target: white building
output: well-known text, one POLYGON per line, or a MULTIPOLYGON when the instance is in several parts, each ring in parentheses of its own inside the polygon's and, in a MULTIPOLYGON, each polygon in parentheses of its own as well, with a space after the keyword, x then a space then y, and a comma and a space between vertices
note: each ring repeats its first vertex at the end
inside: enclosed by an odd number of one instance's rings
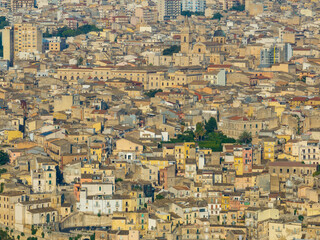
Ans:
POLYGON ((182 0, 182 11, 199 12, 204 13, 206 8, 206 0, 182 0))
POLYGON ((97 195, 113 195, 114 191, 114 186, 112 182, 106 183, 93 183, 86 182, 81 184, 83 185, 81 186, 83 189, 87 189, 86 191, 88 196, 97 195))
POLYGON ((113 212, 118 211, 123 211, 122 200, 119 196, 105 195, 100 195, 88 196, 87 192, 87 188, 82 188, 80 191, 80 200, 78 204, 77 202, 77 208, 80 212, 84 212, 96 214, 113 214, 113 212))
POLYGON ((209 81, 211 85, 224 86, 226 85, 226 71, 223 69, 219 70, 218 70, 206 73, 203 75, 203 79, 206 81, 209 81))
POLYGON ((42 164, 41 167, 37 168, 37 169, 32 171, 31 174, 32 188, 33 192, 38 193, 42 193, 51 192, 55 191, 56 187, 56 170, 54 165, 52 164, 42 164))

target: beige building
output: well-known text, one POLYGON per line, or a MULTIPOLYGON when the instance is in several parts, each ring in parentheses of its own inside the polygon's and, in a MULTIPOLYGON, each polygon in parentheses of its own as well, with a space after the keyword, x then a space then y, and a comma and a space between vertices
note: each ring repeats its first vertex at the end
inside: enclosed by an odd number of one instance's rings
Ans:
POLYGON ((265 129, 272 128, 272 126, 276 127, 277 123, 277 119, 276 118, 264 119, 249 119, 245 117, 236 116, 232 116, 221 120, 221 122, 219 126, 219 130, 220 130, 226 135, 233 138, 238 139, 241 134, 245 131, 246 131, 252 134, 252 137, 257 137, 260 131, 265 129))
POLYGON ((16 24, 15 23, 13 32, 14 31, 13 35, 14 35, 13 41, 14 55, 16 57, 21 53, 41 53, 42 51, 42 33, 34 24, 28 23, 24 23, 22 24, 16 24))
POLYGON ((25 200, 25 195, 23 192, 13 191, 9 191, 11 192, 7 192, 0 194, 0 224, 2 224, 11 228, 14 227, 15 221, 15 203, 21 202, 25 200))
POLYGON ((302 237, 302 228, 301 223, 292 223, 274 222, 269 222, 269 240, 280 239, 292 240, 295 239, 301 239, 302 237))
POLYGON ((2 38, 3 54, 3 58, 4 60, 8 60, 11 64, 12 62, 14 57, 13 46, 13 32, 12 28, 8 26, 9 27, 5 27, 2 31, 2 38))

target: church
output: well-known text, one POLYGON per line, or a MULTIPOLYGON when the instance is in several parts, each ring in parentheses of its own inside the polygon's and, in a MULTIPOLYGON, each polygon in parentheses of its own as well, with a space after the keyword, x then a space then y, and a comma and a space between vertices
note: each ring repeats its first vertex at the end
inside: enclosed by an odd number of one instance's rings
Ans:
POLYGON ((214 31, 212 39, 206 39, 202 36, 198 37, 195 42, 190 31, 189 21, 186 18, 185 23, 180 35, 181 37, 181 49, 180 53, 174 54, 175 65, 188 66, 188 65, 217 64, 222 64, 225 59, 227 53, 226 44, 226 35, 224 31, 220 27, 214 31))

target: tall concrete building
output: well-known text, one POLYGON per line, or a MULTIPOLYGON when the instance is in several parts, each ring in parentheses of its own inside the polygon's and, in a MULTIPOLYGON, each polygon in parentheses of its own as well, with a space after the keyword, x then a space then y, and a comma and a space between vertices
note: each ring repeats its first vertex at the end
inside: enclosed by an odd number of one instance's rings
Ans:
POLYGON ((279 44, 274 44, 270 46, 264 47, 266 48, 261 49, 260 54, 260 67, 269 67, 274 64, 277 63, 288 62, 293 55, 293 51, 291 45, 288 43, 277 43, 279 44))
POLYGON ((0 6, 8 9, 14 12, 21 8, 26 9, 30 9, 34 8, 35 2, 34 0, 3 0, 1 1, 0 2, 0 6))
POLYGON ((3 31, 2 29, 3 35, 3 41, 2 43, 4 51, 4 59, 12 62, 14 58, 20 58, 20 55, 23 54, 26 56, 32 54, 38 54, 42 52, 42 33, 34 24, 28 23, 23 23, 21 24, 15 24, 13 28, 7 26, 3 31))
POLYGON ((2 30, 2 36, 3 54, 3 59, 9 61, 10 66, 11 65, 14 57, 13 46, 13 31, 12 27, 8 26, 2 30))
POLYGON ((175 19, 177 18, 177 16, 181 15, 181 0, 159 0, 157 6, 159 14, 159 21, 175 19))
POLYGON ((204 13, 206 8, 206 0, 182 0, 182 11, 199 12, 200 12, 204 13))

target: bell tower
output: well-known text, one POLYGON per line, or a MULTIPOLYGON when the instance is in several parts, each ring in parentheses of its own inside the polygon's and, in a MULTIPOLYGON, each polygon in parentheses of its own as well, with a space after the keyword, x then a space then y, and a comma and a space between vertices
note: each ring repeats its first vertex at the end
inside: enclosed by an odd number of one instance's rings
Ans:
POLYGON ((185 21, 185 25, 182 30, 180 35, 181 37, 181 53, 185 53, 185 54, 189 53, 190 48, 191 38, 190 30, 188 18, 186 16, 185 21))

